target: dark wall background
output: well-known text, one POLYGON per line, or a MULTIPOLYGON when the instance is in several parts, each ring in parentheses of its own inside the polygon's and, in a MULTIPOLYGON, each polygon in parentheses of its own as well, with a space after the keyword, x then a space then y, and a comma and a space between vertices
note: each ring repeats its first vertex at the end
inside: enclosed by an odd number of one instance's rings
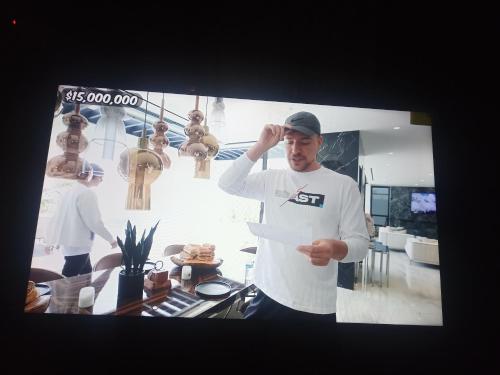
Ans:
POLYGON ((11 361, 24 370, 30 367, 68 373, 78 363, 91 363, 101 369, 163 369, 174 363, 226 371, 230 365, 261 370, 264 362, 269 368, 348 373, 381 371, 401 374, 435 372, 449 373, 450 367, 475 373, 487 368, 498 368, 496 351, 498 319, 494 312, 498 258, 493 236, 476 234, 496 233, 492 197, 498 196, 494 184, 480 180, 494 175, 491 163, 482 163, 470 155, 480 155, 482 160, 496 160, 492 135, 498 119, 488 116, 489 108, 479 84, 493 82, 488 68, 497 68, 491 37, 498 34, 495 12, 457 4, 442 10, 421 4, 411 9, 381 9, 377 3, 365 9, 353 4, 324 3, 320 7, 304 5, 277 9, 247 6, 228 17, 229 5, 209 3, 206 10, 201 4, 171 4, 140 3, 125 14, 116 5, 93 8, 87 3, 69 6, 8 2, 2 5, 0 49, 4 51, 2 97, 3 148, 2 267, 0 274, 2 293, 2 338, 8 346, 2 353, 6 361, 21 354, 30 361, 11 361), (428 112, 433 118, 432 130, 439 231, 444 327, 341 324, 333 326, 312 323, 168 320, 103 317, 23 315, 23 305, 52 118, 56 89, 58 84, 73 84, 268 100, 428 112), (204 357, 193 361, 192 347, 203 352, 204 357), (473 173, 477 178, 466 184, 462 178, 473 173))
POLYGON ((407 229, 407 233, 428 238, 438 239, 438 235, 437 214, 416 214, 411 212, 411 192, 435 192, 435 188, 415 187, 391 187, 390 193, 389 214, 389 226, 401 226, 407 229))
POLYGON ((325 167, 342 174, 347 175, 355 180, 358 181, 359 146, 359 131, 351 131, 347 132, 343 132, 323 134, 323 143, 318 153, 317 160, 325 167))
MULTIPOLYGON (((359 143, 359 131, 350 131, 348 132, 328 133, 323 135, 323 143, 317 155, 317 159, 321 164, 327 168, 342 174, 347 175, 358 182, 359 143)), ((354 263, 339 263, 338 270, 338 281, 337 286, 352 290, 354 289, 354 271, 355 267, 354 263)))

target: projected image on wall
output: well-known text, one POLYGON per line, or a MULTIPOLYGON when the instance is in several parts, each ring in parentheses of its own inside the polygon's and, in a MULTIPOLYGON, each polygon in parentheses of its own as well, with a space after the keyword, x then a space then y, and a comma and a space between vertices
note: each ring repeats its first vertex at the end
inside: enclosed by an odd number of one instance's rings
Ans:
POLYGON ((25 313, 136 316, 147 318, 278 319, 311 316, 339 322, 422 325, 442 325, 441 296, 431 126, 412 124, 409 111, 389 110, 203 96, 112 88, 59 86, 55 108, 46 109, 54 113, 27 293, 25 313))

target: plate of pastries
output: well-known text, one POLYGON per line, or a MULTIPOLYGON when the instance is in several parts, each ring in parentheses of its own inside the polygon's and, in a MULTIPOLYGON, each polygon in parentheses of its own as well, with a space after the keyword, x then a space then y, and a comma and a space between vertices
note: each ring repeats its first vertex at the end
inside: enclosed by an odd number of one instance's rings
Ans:
POLYGON ((37 284, 30 280, 28 283, 25 301, 25 305, 24 312, 44 312, 47 308, 50 302, 50 287, 46 284, 41 283, 37 284))
POLYGON ((181 266, 190 265, 188 266, 197 267, 214 268, 219 267, 223 262, 223 260, 215 257, 215 245, 206 243, 202 244, 187 244, 183 246, 183 248, 179 254, 174 255, 170 258, 174 264, 181 266))

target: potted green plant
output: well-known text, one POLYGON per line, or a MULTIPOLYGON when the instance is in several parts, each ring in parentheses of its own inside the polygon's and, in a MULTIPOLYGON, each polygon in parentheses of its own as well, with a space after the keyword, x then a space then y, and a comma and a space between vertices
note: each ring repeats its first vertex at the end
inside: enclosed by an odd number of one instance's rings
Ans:
POLYGON ((137 244, 136 241, 136 227, 131 225, 128 219, 125 234, 125 240, 123 241, 117 236, 117 242, 122 252, 124 269, 119 274, 118 297, 119 302, 123 303, 131 300, 142 299, 142 294, 144 286, 144 266, 148 258, 151 248, 154 234, 159 223, 152 227, 147 237, 145 229, 140 240, 137 244))

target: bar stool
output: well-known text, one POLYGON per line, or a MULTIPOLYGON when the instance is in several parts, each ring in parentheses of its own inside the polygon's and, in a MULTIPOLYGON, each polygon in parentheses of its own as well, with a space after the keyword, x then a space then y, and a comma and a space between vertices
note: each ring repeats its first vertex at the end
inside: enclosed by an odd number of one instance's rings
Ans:
POLYGON ((380 242, 376 241, 372 241, 369 248, 370 249, 371 263, 371 269, 369 273, 369 279, 373 287, 374 284, 374 268, 376 253, 380 254, 379 274, 379 278, 380 282, 379 286, 383 286, 383 260, 384 256, 386 257, 385 274, 386 282, 386 286, 389 287, 389 270, 390 252, 388 246, 384 245, 380 242))
POLYGON ((368 265, 370 257, 370 250, 365 257, 360 261, 355 263, 355 282, 357 283, 361 282, 361 288, 364 289, 366 288, 369 271, 369 265, 368 265), (361 266, 361 279, 360 281, 359 272, 360 274, 359 269, 361 266))

